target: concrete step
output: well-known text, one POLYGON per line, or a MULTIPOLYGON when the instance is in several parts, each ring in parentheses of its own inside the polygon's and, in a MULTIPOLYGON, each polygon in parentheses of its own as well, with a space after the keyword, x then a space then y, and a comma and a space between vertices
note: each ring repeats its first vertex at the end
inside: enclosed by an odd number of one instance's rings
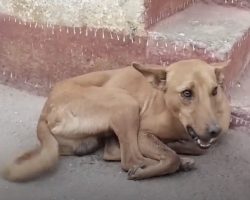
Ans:
POLYGON ((250 1, 248 0, 201 0, 202 2, 207 3, 214 3, 225 6, 232 6, 241 8, 248 9, 250 8, 250 1))

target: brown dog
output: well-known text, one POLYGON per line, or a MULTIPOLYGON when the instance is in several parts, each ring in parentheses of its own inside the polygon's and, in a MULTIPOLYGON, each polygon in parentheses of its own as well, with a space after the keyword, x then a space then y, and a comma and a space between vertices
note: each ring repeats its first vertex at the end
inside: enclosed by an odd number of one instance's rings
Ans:
POLYGON ((166 69, 160 66, 152 65, 142 66, 134 62, 131 67, 115 70, 95 72, 72 78, 59 83, 51 91, 43 109, 37 127, 37 136, 42 146, 17 158, 6 170, 4 175, 8 180, 17 181, 23 181, 33 178, 55 166, 60 155, 84 155, 95 151, 100 145, 100 139, 108 137, 104 153, 104 160, 121 160, 121 165, 124 170, 129 172, 129 179, 141 179, 173 173, 181 169, 187 169, 193 166, 193 160, 179 157, 176 153, 184 153, 199 154, 196 149, 208 148, 218 138, 220 134, 227 131, 230 119, 230 110, 228 101, 222 89, 223 79, 222 70, 228 63, 219 63, 213 66, 199 60, 194 59, 176 62, 166 69), (186 147, 180 143, 166 145, 161 141, 191 140, 195 143, 196 148, 186 147), (118 140, 120 148, 115 141, 114 134, 118 140))

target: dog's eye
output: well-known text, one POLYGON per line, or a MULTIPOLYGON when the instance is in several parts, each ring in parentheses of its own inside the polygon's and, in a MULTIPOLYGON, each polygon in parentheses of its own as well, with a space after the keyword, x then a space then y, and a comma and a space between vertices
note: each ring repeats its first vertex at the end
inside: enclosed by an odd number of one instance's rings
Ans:
POLYGON ((189 99, 193 97, 193 93, 192 90, 187 89, 187 90, 182 91, 181 94, 182 97, 189 99))
POLYGON ((215 87, 212 91, 212 96, 216 96, 217 94, 218 87, 215 87))

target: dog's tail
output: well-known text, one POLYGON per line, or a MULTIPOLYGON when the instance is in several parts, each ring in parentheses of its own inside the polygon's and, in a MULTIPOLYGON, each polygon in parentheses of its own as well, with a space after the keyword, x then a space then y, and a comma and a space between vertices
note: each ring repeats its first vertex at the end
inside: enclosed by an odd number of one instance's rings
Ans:
POLYGON ((10 165, 4 170, 3 175, 7 180, 12 181, 18 182, 23 181, 27 181, 34 178, 47 171, 51 170, 55 166, 58 161, 59 155, 59 149, 57 141, 51 133, 45 120, 40 119, 38 123, 37 130, 37 134, 39 141, 40 139, 41 146, 34 149, 25 153, 19 157, 10 165))

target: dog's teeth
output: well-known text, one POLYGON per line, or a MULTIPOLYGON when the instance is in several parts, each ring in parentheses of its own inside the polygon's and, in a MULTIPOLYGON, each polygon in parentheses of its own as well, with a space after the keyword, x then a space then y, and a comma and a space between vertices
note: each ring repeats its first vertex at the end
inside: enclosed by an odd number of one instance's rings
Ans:
POLYGON ((208 144, 201 143, 203 142, 199 139, 197 140, 196 140, 200 147, 205 148, 207 148, 211 146, 211 143, 206 143, 208 144))
POLYGON ((217 138, 212 138, 211 140, 210 138, 209 144, 211 144, 215 142, 216 142, 217 138))
POLYGON ((201 140, 199 138, 197 141, 200 146, 201 144, 201 140))
POLYGON ((205 148, 209 146, 205 144, 200 143, 202 144, 200 144, 202 148, 203 146, 205 148))

